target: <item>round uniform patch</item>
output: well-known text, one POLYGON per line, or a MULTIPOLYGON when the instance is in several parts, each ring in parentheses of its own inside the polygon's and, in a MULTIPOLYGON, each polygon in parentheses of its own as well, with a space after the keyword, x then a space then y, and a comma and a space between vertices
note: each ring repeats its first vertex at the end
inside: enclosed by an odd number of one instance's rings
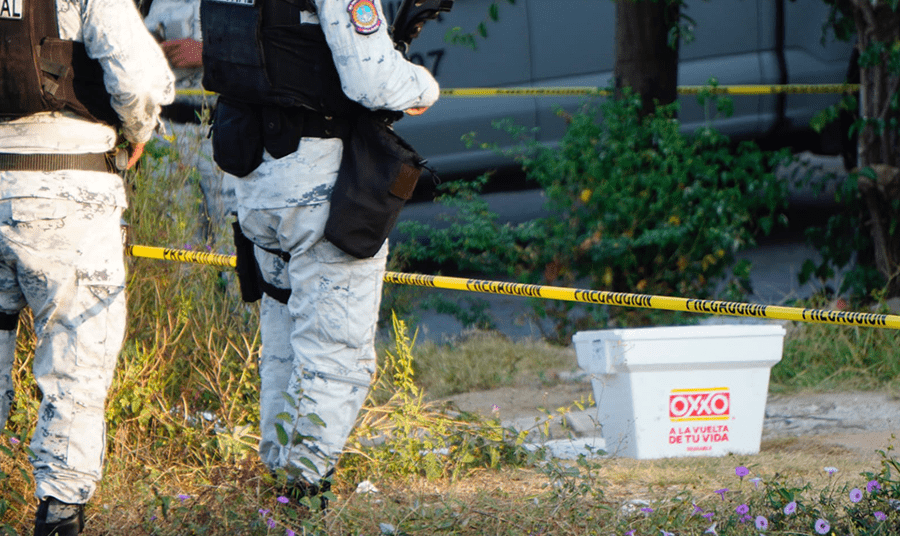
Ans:
POLYGON ((381 22, 375 4, 373 0, 353 0, 348 7, 352 23, 358 33, 363 34, 370 34, 376 32, 380 26, 381 22))

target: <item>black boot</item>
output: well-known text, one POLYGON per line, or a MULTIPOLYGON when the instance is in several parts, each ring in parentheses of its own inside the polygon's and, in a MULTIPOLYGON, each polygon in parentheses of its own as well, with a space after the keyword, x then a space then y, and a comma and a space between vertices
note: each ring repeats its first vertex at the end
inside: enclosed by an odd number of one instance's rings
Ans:
POLYGON ((34 536, 76 536, 81 532, 84 526, 84 505, 64 503, 52 497, 48 497, 40 501, 36 514, 34 536))

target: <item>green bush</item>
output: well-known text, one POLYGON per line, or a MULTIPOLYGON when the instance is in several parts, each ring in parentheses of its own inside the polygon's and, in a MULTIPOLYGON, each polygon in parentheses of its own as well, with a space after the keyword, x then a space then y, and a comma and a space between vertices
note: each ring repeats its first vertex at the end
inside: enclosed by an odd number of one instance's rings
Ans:
MULTIPOLYGON (((789 158, 788 151, 764 152, 751 142, 735 143, 708 125, 689 136, 682 133, 676 117, 677 105, 659 106, 653 114, 641 115, 639 96, 626 91, 620 99, 587 102, 581 111, 570 116, 559 112, 567 122, 567 131, 558 147, 548 147, 531 139, 523 129, 505 121, 500 127, 523 140, 512 155, 521 162, 528 178, 545 190, 551 216, 519 225, 500 224, 477 194, 484 179, 472 184, 452 184, 439 201, 456 209, 447 228, 436 229, 424 224, 405 224, 402 228, 412 239, 395 247, 395 253, 408 261, 435 262, 449 269, 506 275, 528 283, 587 286, 594 289, 707 298, 717 291, 733 266, 734 277, 722 293, 726 299, 741 299, 748 290, 749 266, 735 263, 735 252, 755 244, 754 237, 785 221, 781 211, 786 207, 787 185, 776 178, 774 168, 789 158)), ((572 304, 535 303, 537 314, 557 318, 557 336, 562 339, 575 327, 567 313, 572 304)), ((615 315, 617 323, 642 324, 662 314, 598 309, 593 322, 608 322, 605 314, 615 315)), ((709 92, 700 99, 719 105, 709 92)))

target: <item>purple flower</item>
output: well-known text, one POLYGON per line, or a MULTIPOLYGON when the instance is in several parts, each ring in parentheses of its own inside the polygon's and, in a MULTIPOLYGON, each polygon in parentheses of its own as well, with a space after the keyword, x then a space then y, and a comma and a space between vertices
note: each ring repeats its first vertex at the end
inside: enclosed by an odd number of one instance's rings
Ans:
POLYGON ((797 504, 795 501, 792 501, 786 505, 783 510, 784 514, 786 515, 790 515, 796 512, 797 504))
POLYGON ((694 503, 693 504, 693 510, 692 515, 694 515, 699 514, 703 512, 702 508, 701 508, 694 503))
POLYGON ((723 501, 725 498, 725 494, 729 491, 728 488, 721 488, 723 489, 715 490, 715 493, 719 494, 723 501))
POLYGON ((815 524, 815 529, 818 534, 824 535, 828 533, 830 529, 830 525, 825 519, 819 518, 815 524))
POLYGON ((716 523, 713 523, 711 526, 704 531, 704 534, 711 534, 714 536, 718 536, 717 532, 716 531, 716 523))
POLYGON ((873 491, 878 490, 880 491, 882 489, 880 483, 876 480, 872 480, 867 483, 867 484, 866 488, 868 493, 872 493, 873 491))
POLYGON ((838 469, 834 467, 828 466, 830 467, 824 467, 823 470, 829 474, 831 476, 837 472, 838 472, 838 469))
POLYGON ((491 405, 491 409, 492 413, 496 413, 500 411, 500 406, 496 404, 491 405))
POLYGON ((753 483, 756 489, 758 489, 759 483, 760 483, 762 479, 758 477, 755 477, 750 479, 751 480, 749 481, 753 483))
POLYGON ((873 515, 880 521, 883 521, 887 519, 887 516, 881 511, 875 511, 873 515))
POLYGON ((296 535, 294 531, 290 529, 286 529, 285 536, 296 536, 296 535))
POLYGON ((766 517, 760 515, 755 518, 755 525, 758 530, 763 531, 768 528, 768 521, 766 517))
POLYGON ((737 513, 743 515, 743 514, 747 514, 749 511, 749 506, 746 504, 742 504, 738 506, 737 506, 735 510, 737 513))
POLYGON ((740 517, 739 520, 740 523, 744 523, 748 522, 753 519, 751 515, 745 514, 740 517))
POLYGON ((863 498, 863 494, 861 490, 857 488, 853 488, 849 493, 850 500, 854 503, 858 503, 863 498))
POLYGON ((283 496, 280 496, 276 499, 278 503, 285 504, 289 503, 289 499, 287 497, 283 496))
POLYGON ((739 466, 735 468, 735 472, 738 477, 742 480, 744 476, 747 476, 750 472, 748 468, 744 466, 739 466))
POLYGON ((276 528, 277 525, 274 519, 271 518, 267 518, 266 523, 269 529, 273 529, 276 528))
POLYGON ((268 509, 264 509, 260 508, 258 511, 259 515, 264 517, 268 515, 270 512, 270 510, 268 509))
POLYGON ((675 536, 674 533, 669 532, 662 529, 660 529, 662 536, 675 536))
POLYGON ((714 516, 714 513, 712 512, 708 512, 710 513, 706 513, 702 514, 702 517, 706 518, 706 519, 711 521, 714 516))
POLYGON ((10 437, 9 440, 10 444, 14 445, 18 445, 20 442, 20 440, 14 437, 10 437))
POLYGON ((625 536, 635 536, 635 530, 630 530, 623 535, 625 536))
POLYGON ((191 498, 191 496, 187 494, 180 494, 176 496, 181 502, 184 502, 186 500, 191 498))
POLYGON ((650 514, 648 513, 652 513, 654 511, 652 508, 648 507, 644 507, 640 509, 642 510, 641 511, 650 514))

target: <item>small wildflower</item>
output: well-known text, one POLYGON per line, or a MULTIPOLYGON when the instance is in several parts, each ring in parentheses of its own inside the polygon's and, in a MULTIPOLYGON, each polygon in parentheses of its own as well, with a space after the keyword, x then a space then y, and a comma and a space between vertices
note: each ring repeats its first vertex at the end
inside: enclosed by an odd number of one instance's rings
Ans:
POLYGON ((830 529, 830 525, 825 519, 819 518, 815 524, 815 529, 818 534, 824 535, 828 533, 830 529))
POLYGON ((837 471, 838 473, 838 469, 834 467, 828 466, 829 467, 824 467, 823 470, 829 474, 831 476, 833 476, 837 471))
POLYGON ((866 488, 868 493, 872 493, 876 490, 880 491, 882 489, 880 483, 876 480, 872 480, 867 483, 867 484, 866 488))
POLYGON ((735 468, 736 477, 737 476, 742 480, 745 476, 749 475, 749 471, 750 472, 748 468, 744 466, 739 466, 735 468))
POLYGON ((267 518, 266 523, 269 529, 273 529, 276 528, 277 524, 275 520, 271 518, 267 518))
POLYGON ((759 485, 759 483, 763 480, 759 477, 755 477, 750 479, 751 480, 749 481, 753 483, 755 488, 758 489, 759 485))
POLYGON ((790 515, 796 512, 797 504, 795 501, 792 501, 786 505, 783 510, 784 514, 786 515, 790 515))
POLYGON ((853 488, 849 493, 849 497, 852 503, 857 503, 863 498, 863 494, 861 490, 857 488, 853 488))
POLYGON ((654 510, 650 507, 644 507, 640 509, 642 510, 640 511, 647 513, 652 513, 654 510))
POLYGON ((719 494, 723 501, 725 498, 725 494, 729 491, 728 488, 724 488, 716 490, 715 489, 715 493, 719 494))
POLYGON ((500 410, 500 406, 496 404, 491 405, 491 409, 492 413, 498 413, 500 410))
POLYGON ((702 508, 701 508, 694 503, 691 505, 693 506, 693 510, 692 515, 694 515, 699 514, 703 512, 702 508))
POLYGON ((718 536, 718 533, 716 531, 716 523, 713 523, 711 526, 704 531, 704 534, 711 534, 715 536, 718 536))
POLYGON ((191 498, 191 496, 187 494, 179 494, 175 497, 178 499, 182 502, 183 502, 186 500, 191 498))
POLYGON ((287 497, 283 496, 280 496, 276 499, 278 503, 285 504, 289 503, 289 499, 287 497))
POLYGON ((674 533, 666 531, 662 529, 660 529, 662 536, 675 536, 674 533))
POLYGON ((766 517, 760 515, 755 518, 755 525, 758 530, 763 531, 768 528, 768 521, 766 517))
POLYGON ((296 535, 294 531, 290 529, 286 529, 285 536, 296 536, 296 535))
POLYGON ((714 516, 714 514, 713 512, 710 512, 702 514, 702 517, 706 518, 707 520, 711 521, 714 516))
POLYGON ((625 536, 635 536, 635 530, 630 530, 623 535, 625 536))
POLYGON ((885 512, 879 511, 875 511, 873 515, 874 515, 874 517, 880 521, 885 521, 887 518, 886 514, 883 513, 885 512))
POLYGON ((259 515, 264 517, 268 515, 271 512, 269 511, 271 510, 267 509, 260 508, 258 511, 259 515))
POLYGON ((743 514, 747 514, 749 511, 749 506, 746 504, 742 504, 738 506, 735 508, 736 513, 743 515, 743 514))
POLYGON ((18 439, 14 437, 10 437, 9 440, 10 444, 14 445, 18 445, 20 443, 19 439, 18 439))

